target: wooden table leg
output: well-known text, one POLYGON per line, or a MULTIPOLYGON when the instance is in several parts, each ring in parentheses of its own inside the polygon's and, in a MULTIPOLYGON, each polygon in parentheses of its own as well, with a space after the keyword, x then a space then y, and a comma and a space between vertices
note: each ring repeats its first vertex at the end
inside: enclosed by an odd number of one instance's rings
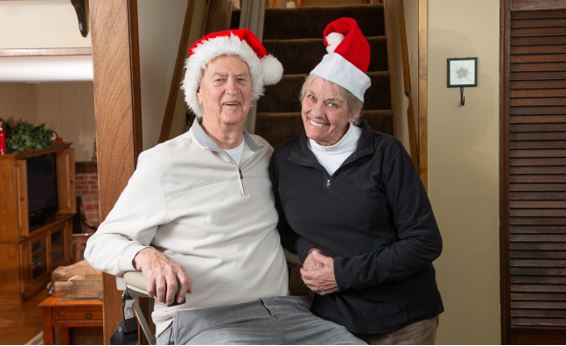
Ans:
POLYGON ((59 344, 62 345, 69 345, 70 343, 70 328, 62 327, 60 327, 59 330, 59 344))
POLYGON ((43 309, 43 343, 46 345, 53 345, 54 343, 54 327, 52 318, 51 309, 43 309))

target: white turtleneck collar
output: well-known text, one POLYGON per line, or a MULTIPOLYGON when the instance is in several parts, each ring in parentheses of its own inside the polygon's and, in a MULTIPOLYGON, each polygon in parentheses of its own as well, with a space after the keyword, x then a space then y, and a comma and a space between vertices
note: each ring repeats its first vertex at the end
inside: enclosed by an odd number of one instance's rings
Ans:
POLYGON ((319 162, 327 171, 332 176, 342 164, 356 149, 358 141, 361 136, 362 129, 350 123, 348 130, 342 138, 335 144, 328 146, 324 146, 317 143, 313 140, 309 139, 309 147, 319 162))

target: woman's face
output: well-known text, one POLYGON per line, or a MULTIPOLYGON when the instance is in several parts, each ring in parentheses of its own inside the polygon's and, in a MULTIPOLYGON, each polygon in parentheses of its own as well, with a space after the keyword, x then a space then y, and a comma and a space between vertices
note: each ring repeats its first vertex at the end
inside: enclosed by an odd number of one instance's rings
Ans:
POLYGON ((252 82, 250 73, 247 64, 237 56, 221 56, 214 59, 208 63, 204 71, 197 95, 198 100, 202 107, 204 120, 209 123, 214 123, 215 127, 221 125, 231 125, 244 124, 246 117, 251 105, 252 93, 252 82))
POLYGON ((320 77, 315 77, 306 88, 302 102, 302 110, 301 112, 303 123, 307 137, 321 145, 328 146, 332 145, 338 142, 347 131, 349 123, 354 121, 354 115, 349 113, 345 96, 340 91, 336 85, 320 77))

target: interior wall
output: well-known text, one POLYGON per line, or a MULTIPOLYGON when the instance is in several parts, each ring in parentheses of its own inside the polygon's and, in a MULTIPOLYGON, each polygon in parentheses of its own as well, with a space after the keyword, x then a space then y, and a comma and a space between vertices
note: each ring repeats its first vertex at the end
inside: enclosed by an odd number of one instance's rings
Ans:
POLYGON ((66 141, 72 143, 75 151, 75 161, 90 161, 93 159, 95 140, 95 126, 94 107, 93 86, 93 82, 81 82, 71 83, 67 83, 40 83, 35 86, 36 92, 35 105, 36 123, 44 123, 49 127, 53 129, 66 141))
POLYGON ((499 1, 487 0, 428 0, 429 47, 428 96, 428 132, 429 194, 444 240, 443 254, 436 262, 438 282, 447 311, 441 315, 438 338, 440 344, 500 344, 499 253, 499 145, 499 1), (446 88, 446 59, 450 57, 471 57, 478 57, 478 87, 465 89, 466 102, 464 107, 459 105, 459 88, 446 88))
POLYGON ((35 88, 34 84, 22 83, 0 83, 0 118, 5 119, 15 119, 13 120, 22 119, 34 123, 36 119, 35 100, 35 88))
MULTIPOLYGON (((206 27, 206 19, 208 16, 208 8, 204 1, 196 1, 193 8, 193 12, 188 47, 194 42, 204 35, 206 27)), ((170 136, 172 138, 185 132, 186 128, 186 120, 187 106, 185 102, 184 93, 181 89, 177 96, 177 100, 170 136)), ((239 0, 234 0, 234 6, 239 7, 239 0)))
MULTIPOLYGON (((157 144, 159 137, 173 72, 176 60, 179 41, 182 32, 188 0, 170 0, 167 7, 154 0, 138 0, 138 15, 141 81, 142 115, 143 148, 147 149, 157 144)), ((189 46, 195 41, 202 36, 206 24, 207 2, 196 0, 190 0, 195 2, 193 10, 189 41, 189 46)), ((170 133, 170 139, 185 131, 185 122, 186 108, 183 92, 179 90, 170 133)))
POLYGON ((158 141, 173 72, 187 4, 188 0, 167 0, 167 6, 163 6, 162 2, 151 0, 138 0, 137 4, 139 36, 139 42, 141 90, 142 123, 143 145, 144 150, 154 146, 158 141))
POLYGON ((0 48, 45 48, 68 47, 91 47, 90 34, 86 38, 82 37, 79 30, 77 17, 74 8, 69 0, 2 0, 0 6, 0 48))

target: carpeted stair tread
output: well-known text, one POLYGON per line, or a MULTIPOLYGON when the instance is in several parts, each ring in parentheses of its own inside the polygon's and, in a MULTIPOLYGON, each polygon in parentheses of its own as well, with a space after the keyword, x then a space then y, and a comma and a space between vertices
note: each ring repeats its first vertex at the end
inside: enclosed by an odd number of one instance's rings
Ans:
MULTIPOLYGON (((370 65, 367 71, 373 85, 366 91, 362 119, 366 121, 372 129, 393 135, 393 114, 391 108, 390 79, 384 21, 384 5, 362 5, 327 7, 304 7, 296 9, 266 9, 262 41, 267 51, 282 62, 285 74, 277 85, 267 87, 263 97, 258 100, 255 132, 265 138, 275 147, 295 137, 304 131, 300 113, 299 92, 307 74, 315 67, 326 52, 322 39, 322 34, 327 24, 340 17, 350 17, 355 18, 370 44, 371 54, 370 65)), ((238 27, 240 11, 233 11, 232 28, 238 27)))
MULTIPOLYGON (((286 73, 278 84, 274 86, 268 86, 265 91, 264 96, 259 99, 258 104, 258 111, 263 112, 298 112, 300 109, 300 103, 299 96, 301 87, 307 76, 306 74, 295 74, 287 75, 286 73)), ((386 109, 391 108, 390 92, 390 77, 388 71, 368 72, 372 84, 365 95, 364 109, 386 109)))
MULTIPOLYGON (((257 114, 256 121, 256 129, 255 133, 265 138, 275 148, 289 140, 295 137, 303 131, 303 126, 301 117, 299 112, 274 112, 266 113, 262 112, 257 114)), ((367 122, 371 129, 389 134, 393 134, 392 121, 392 110, 363 110, 361 119, 367 122)))
MULTIPOLYGON (((269 53, 277 58, 283 65, 285 74, 307 73, 319 63, 322 57, 326 52, 325 46, 320 38, 309 38, 305 39, 296 39, 264 40, 263 43, 269 53)), ((387 60, 387 49, 385 36, 371 36, 367 38, 370 45, 371 57, 370 63, 368 71, 384 71, 388 69, 387 60)))
MULTIPOLYGON (((296 9, 277 8, 267 9, 265 13, 263 39, 296 38, 303 38, 307 37, 320 38, 323 31, 328 23, 340 17, 351 17, 357 20, 361 29, 366 36, 375 36, 384 35, 383 5, 375 4, 361 5, 326 7, 304 7, 296 9)), ((233 28, 238 26, 239 21, 240 11, 234 11, 232 17, 233 28)))

